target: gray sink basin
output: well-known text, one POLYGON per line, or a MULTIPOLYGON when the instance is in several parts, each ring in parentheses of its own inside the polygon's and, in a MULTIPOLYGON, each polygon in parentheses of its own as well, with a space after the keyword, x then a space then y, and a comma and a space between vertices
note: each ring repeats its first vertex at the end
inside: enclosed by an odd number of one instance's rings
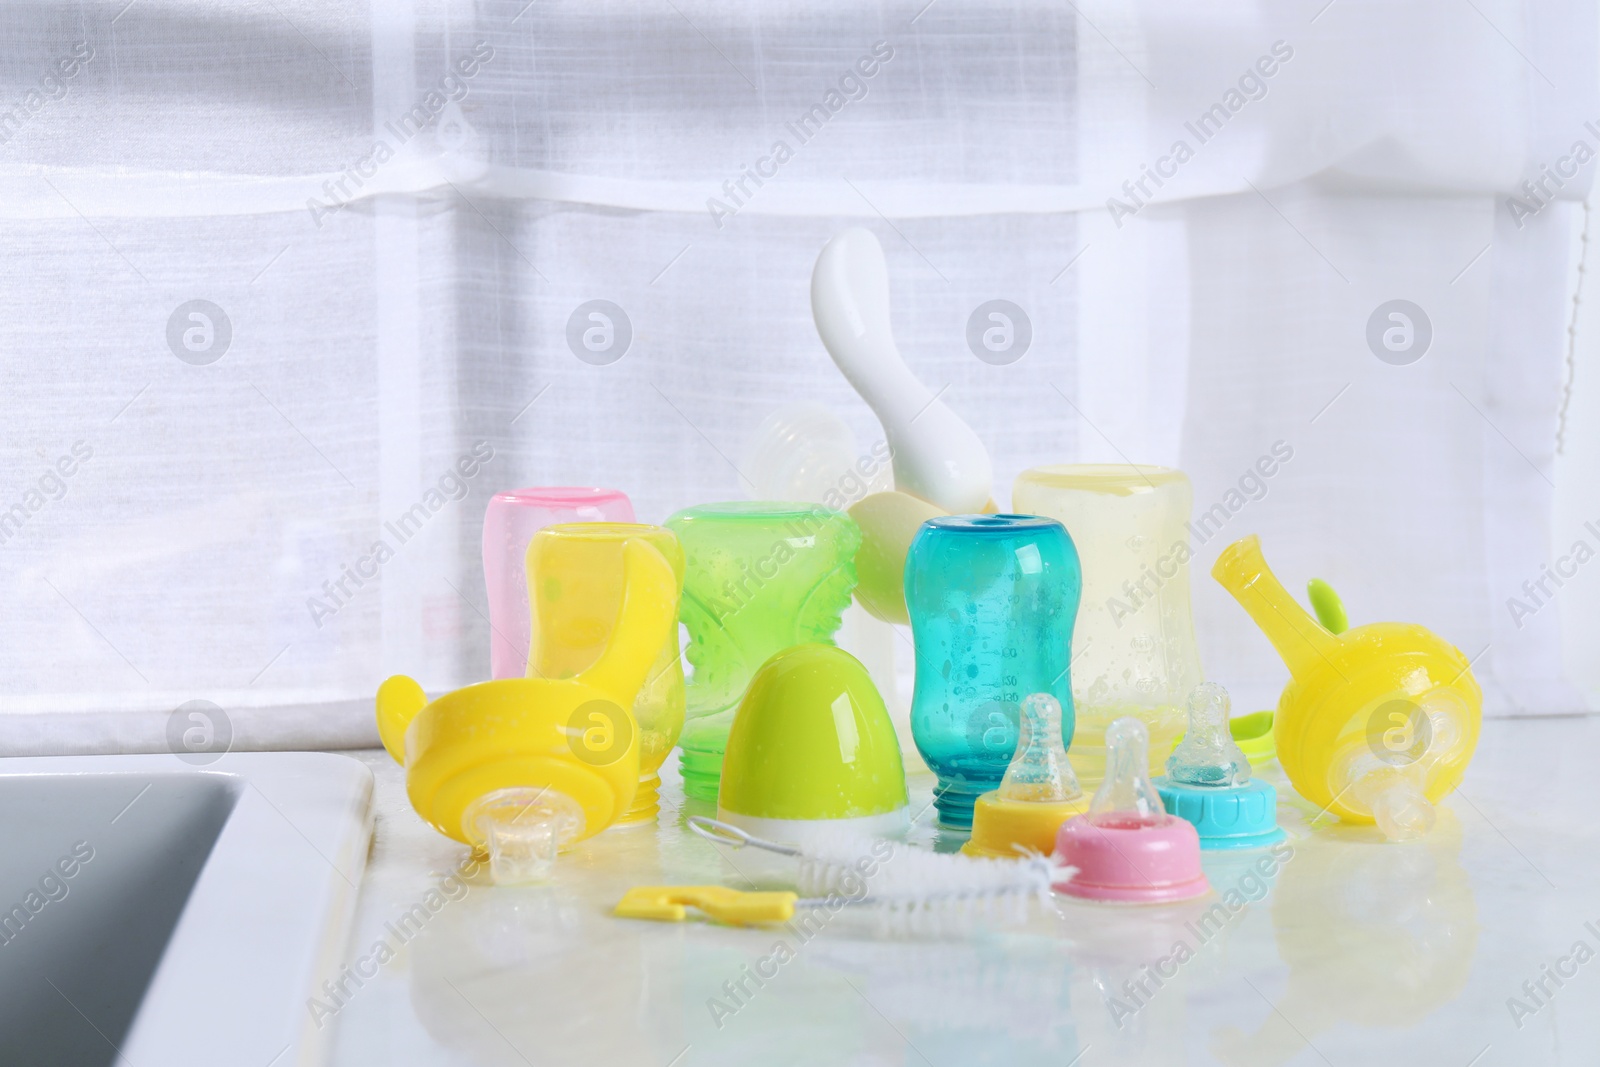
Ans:
POLYGON ((311 753, 239 753, 199 769, 169 755, 0 759, 0 1047, 2 1064, 136 1065, 233 1064, 261 1067, 320 1062, 323 1044, 307 1001, 336 969, 371 835, 371 773, 347 757, 311 753))

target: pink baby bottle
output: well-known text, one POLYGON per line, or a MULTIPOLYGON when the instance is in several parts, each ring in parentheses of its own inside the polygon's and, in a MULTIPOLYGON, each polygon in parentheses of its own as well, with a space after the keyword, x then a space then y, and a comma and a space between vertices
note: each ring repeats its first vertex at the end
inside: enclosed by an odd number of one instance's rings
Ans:
POLYGON ((486 512, 483 535, 483 563, 487 587, 491 630, 491 672, 493 680, 526 677, 531 634, 531 611, 528 596, 525 556, 534 534, 546 526, 561 523, 588 522, 634 523, 634 513, 628 497, 619 490, 590 487, 533 487, 497 493, 491 498, 486 512))

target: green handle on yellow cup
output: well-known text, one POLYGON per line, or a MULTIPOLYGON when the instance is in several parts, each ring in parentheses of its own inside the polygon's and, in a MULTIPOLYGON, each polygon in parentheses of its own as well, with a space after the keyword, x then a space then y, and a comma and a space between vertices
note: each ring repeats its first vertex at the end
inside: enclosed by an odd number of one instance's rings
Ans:
POLYGON ((1335 590, 1326 582, 1321 579, 1313 578, 1308 583, 1308 595, 1318 620, 1325 629, 1336 636, 1348 630, 1348 619, 1342 602, 1335 590))

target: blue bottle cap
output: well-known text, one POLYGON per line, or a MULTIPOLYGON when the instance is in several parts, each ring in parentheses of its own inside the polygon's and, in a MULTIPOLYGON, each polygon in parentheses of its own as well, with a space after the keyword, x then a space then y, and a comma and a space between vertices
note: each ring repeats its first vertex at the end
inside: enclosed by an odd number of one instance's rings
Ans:
POLYGON ((1286 834, 1276 823, 1276 789, 1271 783, 1260 779, 1252 779, 1240 786, 1190 786, 1161 777, 1154 782, 1167 811, 1193 824, 1199 833, 1202 850, 1261 848, 1284 840, 1286 834))

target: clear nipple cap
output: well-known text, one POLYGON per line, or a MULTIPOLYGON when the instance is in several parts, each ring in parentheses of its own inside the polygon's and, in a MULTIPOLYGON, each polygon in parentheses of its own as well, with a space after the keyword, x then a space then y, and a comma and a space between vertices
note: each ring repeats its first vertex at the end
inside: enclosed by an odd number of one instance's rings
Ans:
POLYGON ((1070 764, 1062 741, 1061 706, 1055 698, 1047 693, 1034 693, 1023 701, 1018 747, 1006 771, 998 791, 1002 801, 1059 802, 1075 800, 1083 794, 1070 764))
POLYGON ((1246 756, 1234 740, 1229 729, 1230 700, 1226 689, 1217 683, 1207 682, 1195 687, 1188 696, 1188 724, 1185 736, 1166 761, 1167 780, 1185 785, 1235 787, 1244 785, 1250 780, 1251 769, 1246 756))
POLYGON ((1068 759, 1062 736, 1063 707, 1052 695, 1042 692, 1028 695, 1021 704, 1018 746, 997 790, 981 795, 975 803, 971 836, 961 851, 974 856, 1016 858, 1019 849, 1047 855, 1055 847, 1058 831, 1065 821, 1086 811, 1088 804, 1068 759))
POLYGON ((1353 762, 1348 772, 1348 788, 1352 802, 1369 810, 1375 823, 1388 840, 1397 842, 1417 839, 1429 833, 1436 822, 1436 811, 1426 792, 1428 780, 1437 763, 1460 742, 1460 726, 1454 704, 1447 699, 1437 698, 1422 705, 1428 715, 1429 737, 1427 747, 1419 757, 1391 754, 1381 760, 1369 752, 1353 762))
POLYGON ((1106 730, 1107 776, 1094 796, 1087 815, 1068 820, 1058 832, 1055 854, 1059 863, 1078 869, 1073 878, 1054 887, 1069 896, 1090 900, 1132 903, 1161 903, 1192 898, 1210 891, 1200 858, 1200 839, 1193 824, 1168 814, 1148 772, 1148 729, 1140 719, 1124 716, 1114 721, 1106 730))
POLYGON ((1277 824, 1277 790, 1269 781, 1252 778, 1248 758, 1232 737, 1229 718, 1230 702, 1227 691, 1217 683, 1204 683, 1191 690, 1188 699, 1188 724, 1185 736, 1166 760, 1167 774, 1153 782, 1168 813, 1195 826, 1204 850, 1252 849, 1270 846, 1284 839, 1285 833, 1277 824))
POLYGON ((1133 717, 1123 717, 1114 721, 1106 730, 1107 764, 1106 777, 1093 797, 1088 817, 1089 821, 1098 827, 1128 829, 1164 825, 1170 818, 1155 787, 1148 776, 1148 730, 1143 722, 1133 717))
POLYGON ((548 788, 516 787, 496 790, 479 797, 468 806, 462 816, 466 836, 489 854, 491 879, 495 885, 532 885, 551 880, 558 851, 582 836, 586 818, 580 805, 567 795, 548 788))

